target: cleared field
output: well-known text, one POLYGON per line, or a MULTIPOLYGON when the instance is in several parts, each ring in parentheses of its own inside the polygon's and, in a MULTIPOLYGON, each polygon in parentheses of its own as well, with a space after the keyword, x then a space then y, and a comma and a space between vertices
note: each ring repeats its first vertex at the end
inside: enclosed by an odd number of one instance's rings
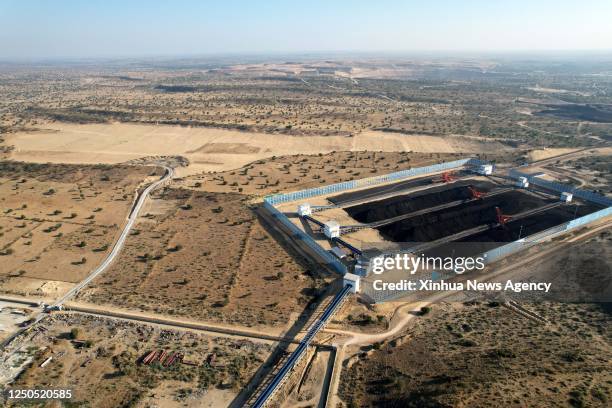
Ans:
POLYGON ((365 150, 380 151, 443 153, 500 152, 505 146, 497 142, 487 142, 466 138, 448 136, 444 137, 367 131, 350 136, 325 136, 270 134, 221 129, 129 124, 73 124, 51 123, 44 125, 44 129, 32 132, 20 132, 6 137, 6 144, 15 147, 10 154, 11 159, 31 162, 78 163, 120 163, 146 156, 163 155, 181 155, 190 159, 190 166, 179 170, 179 175, 192 174, 205 171, 222 171, 238 168, 256 160, 273 156, 294 154, 298 152, 305 154, 327 153, 342 150, 361 151, 365 150))
POLYGON ((573 152, 579 149, 563 148, 546 148, 548 149, 533 150, 529 152, 527 156, 530 161, 542 160, 562 155, 573 152))
POLYGON ((90 270, 102 260, 108 252, 131 207, 136 190, 149 176, 158 177, 158 171, 153 167, 50 165, 3 162, 0 166, 0 267, 0 292, 31 296, 39 296, 52 299, 64 293, 75 283, 84 278, 90 270))
POLYGON ((179 189, 168 189, 151 202, 136 225, 134 233, 127 240, 124 249, 114 264, 80 294, 81 301, 135 309, 203 320, 229 322, 251 326, 274 326, 274 331, 281 331, 290 321, 294 313, 300 314, 305 306, 318 295, 318 290, 324 283, 319 271, 309 270, 305 262, 297 261, 266 232, 246 202, 250 197, 238 194, 202 193, 179 189))

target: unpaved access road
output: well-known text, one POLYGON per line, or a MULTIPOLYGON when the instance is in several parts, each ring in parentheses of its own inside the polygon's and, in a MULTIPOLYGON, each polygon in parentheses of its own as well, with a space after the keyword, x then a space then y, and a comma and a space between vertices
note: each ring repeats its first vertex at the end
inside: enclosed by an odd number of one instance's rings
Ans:
MULTIPOLYGON (((89 283, 108 268, 108 267, 115 259, 123 247, 124 243, 139 215, 139 213, 150 193, 155 189, 164 183, 172 179, 174 172, 172 168, 164 166, 166 173, 158 180, 147 186, 143 192, 138 195, 136 202, 129 215, 128 219, 120 236, 114 245, 112 250, 98 267, 91 272, 87 277, 50 306, 52 308, 60 308, 66 301, 74 296, 89 283)), ((22 333, 37 324, 48 315, 42 310, 29 325, 7 337, 0 345, 0 352, 11 342, 22 333)))

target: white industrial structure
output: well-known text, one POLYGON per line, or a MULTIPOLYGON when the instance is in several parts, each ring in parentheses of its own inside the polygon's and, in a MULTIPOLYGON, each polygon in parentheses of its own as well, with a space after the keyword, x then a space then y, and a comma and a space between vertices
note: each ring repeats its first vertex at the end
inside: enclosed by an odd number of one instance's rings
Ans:
POLYGON ((573 197, 573 194, 568 192, 562 192, 560 197, 561 201, 568 203, 572 201, 573 197))
POLYGON ((528 188, 529 186, 529 182, 527 178, 522 176, 520 177, 519 177, 517 182, 517 186, 523 188, 528 188))
POLYGON ((340 237, 340 226, 338 222, 334 221, 329 221, 324 224, 324 234, 325 234, 327 238, 331 239, 340 237))
POLYGON ((344 276, 343 278, 343 282, 344 286, 348 285, 351 286, 351 292, 354 293, 358 293, 360 290, 360 276, 350 273, 347 272, 344 276))
POLYGON ((483 175, 491 175, 493 172, 493 166, 490 164, 484 164, 478 166, 477 173, 483 175))
POLYGON ((298 206, 298 215, 301 217, 307 216, 312 214, 312 210, 310 204, 308 203, 303 203, 298 206))

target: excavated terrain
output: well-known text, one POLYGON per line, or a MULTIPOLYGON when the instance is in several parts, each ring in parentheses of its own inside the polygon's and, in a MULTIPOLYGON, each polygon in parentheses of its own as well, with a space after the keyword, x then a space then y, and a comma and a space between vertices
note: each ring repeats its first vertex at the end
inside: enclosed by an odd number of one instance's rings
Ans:
MULTIPOLYGON (((382 194, 425 186, 440 182, 441 176, 439 175, 430 175, 397 182, 392 184, 382 185, 361 190, 343 193, 330 198, 329 201, 335 204, 344 204, 353 201, 382 194)), ((460 171, 452 172, 452 177, 463 177, 469 174, 467 171, 462 170, 460 171)), ((459 181, 453 184, 463 183, 463 181, 459 181)))
MULTIPOLYGON (((559 201, 556 196, 535 195, 516 189, 473 201, 468 185, 486 194, 505 188, 486 181, 462 180, 449 185, 444 185, 414 193, 368 203, 346 208, 347 213, 359 222, 369 223, 404 215, 456 201, 466 200, 465 202, 443 209, 405 219, 376 228, 385 239, 394 242, 431 242, 473 228, 486 225, 492 226, 488 230, 455 240, 462 243, 499 243, 510 242, 536 233, 598 210, 599 206, 575 200, 572 204, 562 205, 522 218, 517 215, 559 201), (496 206, 503 214, 516 217, 503 226, 497 226, 496 206)), ((487 245, 487 249, 498 245, 487 245)), ((443 250, 443 245, 437 249, 443 250)))
POLYGON ((479 191, 487 193, 499 187, 489 182, 469 179, 455 182, 449 185, 445 184, 408 194, 396 196, 391 198, 371 202, 346 208, 349 215, 356 220, 363 223, 369 223, 386 219, 393 217, 418 211, 458 200, 467 200, 471 198, 471 194, 468 188, 470 186, 479 191))

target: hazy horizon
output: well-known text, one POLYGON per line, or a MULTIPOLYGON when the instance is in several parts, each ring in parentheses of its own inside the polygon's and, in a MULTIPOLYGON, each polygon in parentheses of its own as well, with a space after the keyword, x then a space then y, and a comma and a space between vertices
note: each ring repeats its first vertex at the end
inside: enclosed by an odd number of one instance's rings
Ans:
POLYGON ((447 54, 497 55, 541 53, 555 54, 580 53, 606 53, 612 51, 612 2, 598 0, 589 0, 581 2, 544 0, 536 3, 524 0, 493 3, 480 0, 466 2, 438 1, 423 4, 411 1, 354 2, 340 1, 330 4, 318 1, 301 4, 287 4, 276 1, 259 4, 244 1, 204 4, 191 0, 171 3, 135 1, 124 4, 120 2, 32 1, 5 1, 0 6, 0 60, 116 58, 152 58, 253 55, 339 54, 447 54))

